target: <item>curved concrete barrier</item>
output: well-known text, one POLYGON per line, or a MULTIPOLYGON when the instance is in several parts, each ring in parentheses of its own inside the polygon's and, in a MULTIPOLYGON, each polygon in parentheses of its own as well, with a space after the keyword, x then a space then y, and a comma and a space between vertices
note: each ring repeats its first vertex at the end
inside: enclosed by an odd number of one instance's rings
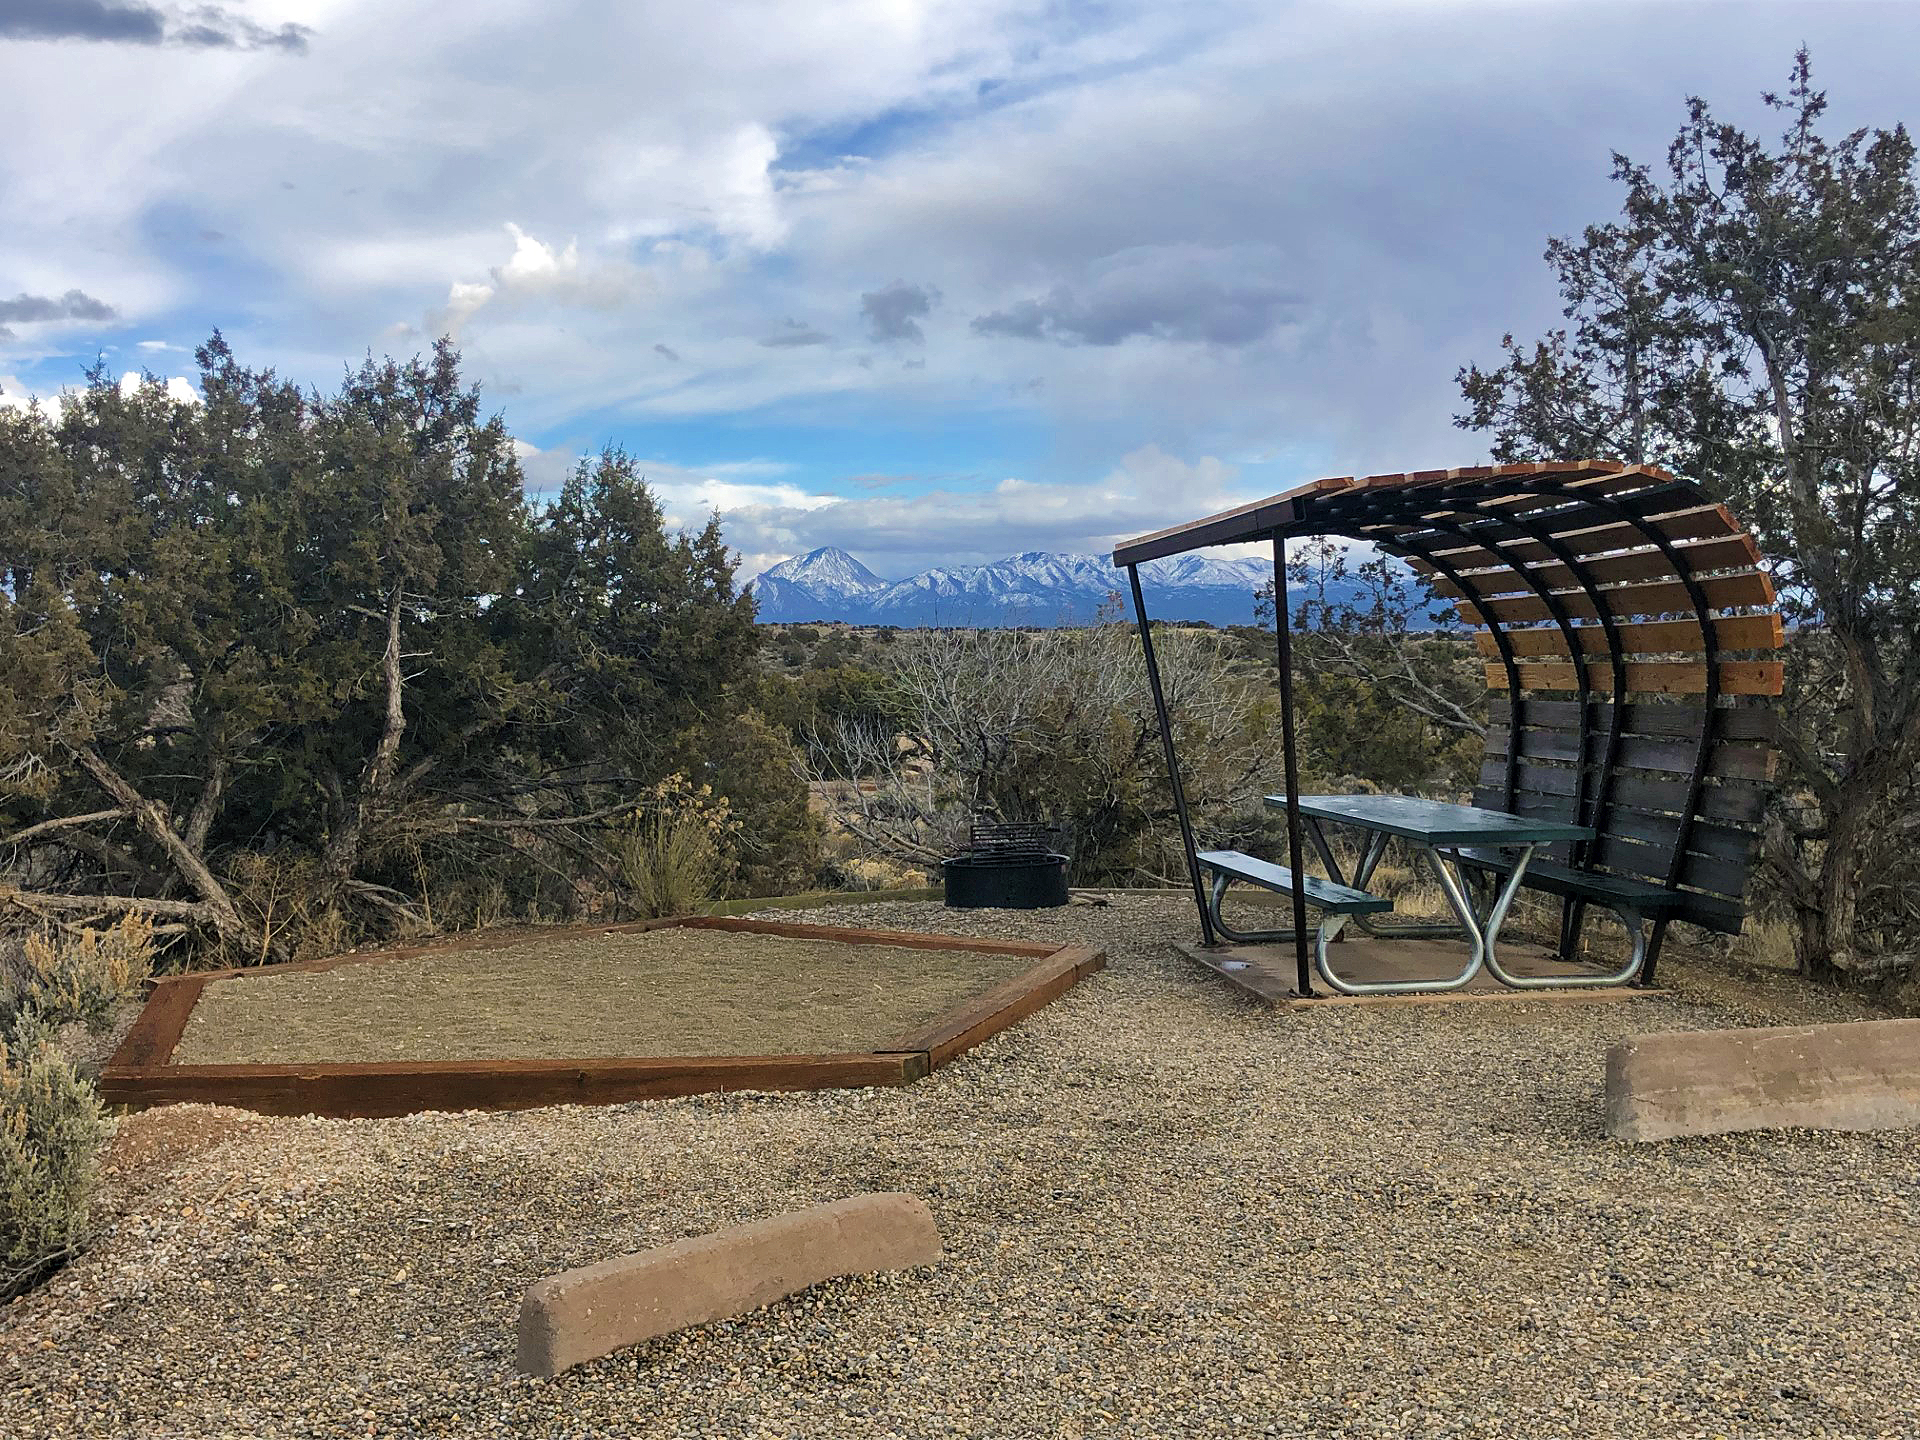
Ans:
POLYGON ((854 1196, 568 1271, 534 1283, 523 1296, 518 1325, 518 1365, 525 1372, 549 1378, 575 1365, 650 1338, 744 1312, 834 1277, 933 1264, 942 1256, 941 1239, 928 1206, 920 1197, 902 1192, 854 1196))
POLYGON ((1856 1130, 1897 1129, 1920 1125, 1920 1020, 1899 1019, 1806 1026, 1661 1033, 1633 1037, 1609 1048, 1606 1065, 1607 1130, 1615 1138, 1637 1141, 1748 1130, 1798 1127, 1856 1130))

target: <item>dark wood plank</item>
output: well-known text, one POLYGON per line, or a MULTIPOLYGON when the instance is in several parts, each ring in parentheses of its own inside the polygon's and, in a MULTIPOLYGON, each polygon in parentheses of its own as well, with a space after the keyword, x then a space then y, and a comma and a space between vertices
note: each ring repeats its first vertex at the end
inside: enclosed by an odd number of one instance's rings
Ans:
MULTIPOLYGON (((1618 873, 1640 877, 1666 884, 1673 854, 1671 845, 1643 844, 1617 834, 1607 834, 1598 838, 1587 853, 1587 863, 1618 873)), ((1746 863, 1690 853, 1683 860, 1677 883, 1734 899, 1742 898, 1751 869, 1746 863)))
POLYGON ((190 974, 158 981, 150 992, 140 1013, 109 1061, 108 1066, 139 1068, 166 1065, 176 1048, 209 976, 205 974, 190 974))
POLYGON ((927 1073, 926 1055, 915 1053, 683 1058, 417 1062, 361 1064, 162 1066, 150 1068, 109 1067, 101 1072, 100 1093, 110 1102, 138 1107, 188 1101, 233 1105, 270 1114, 357 1117, 393 1116, 425 1110, 508 1110, 559 1104, 603 1104, 733 1090, 801 1090, 909 1083, 927 1073))
MULTIPOLYGON (((1609 803, 1600 828, 1604 833, 1660 847, 1670 854, 1679 834, 1680 823, 1678 815, 1656 814, 1609 803)), ((1748 867, 1759 839, 1758 832, 1697 818, 1687 828, 1687 846, 1690 852, 1748 867)), ((1544 796, 1520 792, 1512 807, 1517 814, 1570 820, 1575 803, 1572 796, 1544 796)))
MULTIPOLYGON (((1628 734, 1621 739, 1617 760, 1619 768, 1691 774, 1698 760, 1697 742, 1681 739, 1659 739, 1628 734)), ((1775 752, 1764 744, 1749 742, 1717 742, 1709 747, 1707 773, 1724 779, 1769 780, 1774 772, 1775 752)), ((1575 762, 1579 757, 1579 735, 1565 730, 1522 729, 1519 752, 1523 758, 1575 762)), ((1507 752, 1508 732, 1494 727, 1487 735, 1486 755, 1503 757, 1507 752)), ((1606 733, 1602 730, 1589 733, 1588 763, 1599 763, 1606 751, 1606 733)))
MULTIPOLYGON (((1624 734, 1664 737, 1697 738, 1703 717, 1711 713, 1717 740, 1775 741, 1780 717, 1773 707, 1750 703, 1716 706, 1710 713, 1697 703, 1677 702, 1629 702, 1623 726, 1624 734)), ((1523 726, 1569 730, 1578 727, 1582 719, 1578 702, 1526 698, 1520 703, 1523 726)), ((1589 720, 1597 733, 1604 733, 1611 723, 1613 706, 1609 700, 1597 699, 1589 704, 1589 720)), ((1510 701, 1502 695, 1489 699, 1489 718, 1491 727, 1505 727, 1510 717, 1510 701)))
MULTIPOLYGON (((1699 662, 1630 662, 1625 669, 1628 692, 1643 694, 1705 694, 1707 667, 1699 662)), ((1718 666, 1720 693, 1731 696, 1746 695, 1778 696, 1784 692, 1784 663, 1775 661, 1725 661, 1718 666)), ((1574 667, 1571 663, 1543 662, 1523 663, 1516 668, 1522 690, 1574 691, 1577 687, 1574 667)), ((1612 691, 1612 668, 1605 662, 1588 662, 1589 685, 1596 690, 1612 691)), ((1489 689, 1504 690, 1508 688, 1507 670, 1503 664, 1489 664, 1484 668, 1489 689)))
MULTIPOLYGON (((1676 813, 1686 802, 1688 787, 1685 779, 1623 773, 1616 777, 1609 793, 1612 804, 1658 813, 1676 813)), ((1702 818, 1739 823, 1756 823, 1763 812, 1767 790, 1757 784, 1722 782, 1704 786, 1696 813, 1702 818)), ((1548 796, 1573 796, 1577 779, 1573 769, 1523 761, 1519 768, 1519 791, 1548 796)), ((1489 758, 1482 763, 1477 803, 1498 809, 1504 792, 1505 758, 1489 758)))

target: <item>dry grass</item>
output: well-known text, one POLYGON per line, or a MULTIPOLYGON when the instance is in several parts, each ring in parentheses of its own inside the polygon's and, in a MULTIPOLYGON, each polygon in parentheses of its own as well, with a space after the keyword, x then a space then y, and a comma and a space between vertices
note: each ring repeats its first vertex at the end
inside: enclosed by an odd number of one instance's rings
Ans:
POLYGON ((1035 963, 1032 957, 824 942, 745 933, 678 929, 626 934, 555 934, 488 949, 469 949, 313 971, 237 976, 209 983, 173 1057, 180 1064, 406 1061, 410 1060, 691 1056, 860 1052, 919 1027, 1035 963))

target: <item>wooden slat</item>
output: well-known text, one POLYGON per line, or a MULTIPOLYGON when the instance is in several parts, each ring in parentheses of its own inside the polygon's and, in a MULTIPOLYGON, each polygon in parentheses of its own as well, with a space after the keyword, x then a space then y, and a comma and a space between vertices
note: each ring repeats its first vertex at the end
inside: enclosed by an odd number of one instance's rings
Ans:
MULTIPOLYGON (((1626 666, 1627 690, 1636 693, 1698 694, 1706 692, 1706 665, 1683 662, 1634 662, 1626 666)), ((1780 662, 1721 662, 1720 667, 1720 694, 1778 696, 1784 692, 1784 665, 1780 662)), ((1578 688, 1572 663, 1535 662, 1517 667, 1522 690, 1572 691, 1578 688)), ((1589 685, 1595 689, 1612 691, 1611 667, 1602 661, 1588 663, 1589 685)), ((1506 667, 1498 663, 1485 666, 1487 688, 1497 690, 1508 689, 1506 667)))
MULTIPOLYGON (((1556 558, 1549 546, 1530 538, 1501 546, 1498 551, 1480 545, 1464 546, 1456 539, 1438 546, 1433 553, 1457 568, 1476 568, 1517 563, 1551 562, 1556 558)), ((1736 520, 1723 505, 1691 507, 1659 518, 1654 524, 1671 541, 1717 538, 1744 534, 1736 520)), ((1612 522, 1559 537, 1561 543, 1578 556, 1595 556, 1648 544, 1645 536, 1636 526, 1623 522, 1612 522)))
MULTIPOLYGON (((1615 627, 1624 654, 1702 653, 1704 645, 1698 622, 1692 618, 1681 620, 1625 622, 1615 627)), ((1784 647, 1784 627, 1780 615, 1776 614, 1728 616, 1710 620, 1717 643, 1723 651, 1772 650, 1784 647)), ((1507 628, 1504 632, 1515 655, 1523 659, 1544 656, 1567 657, 1565 636, 1556 624, 1535 628, 1507 628)), ((1605 627, 1592 623, 1574 626, 1576 638, 1586 654, 1607 655, 1605 627)), ((1476 626, 1474 638, 1482 656, 1497 659, 1500 651, 1491 633, 1476 626)))
MULTIPOLYGON (((1665 883, 1670 866, 1673 845, 1679 829, 1677 818, 1621 809, 1609 815, 1600 837, 1590 845, 1585 863, 1665 883)), ((1697 820, 1688 830, 1688 859, 1678 883, 1738 898, 1743 892, 1757 835, 1697 820)), ((1515 813, 1535 818, 1571 819, 1571 799, 1523 796, 1515 806, 1515 813)))
MULTIPOLYGON (((1717 740, 1774 741, 1778 730, 1778 713, 1773 707, 1751 704, 1716 706, 1710 713, 1697 704, 1682 702, 1629 702, 1623 729, 1623 734, 1689 738, 1697 738, 1703 717, 1711 713, 1717 740)), ((1572 730, 1582 721, 1578 701, 1522 700, 1521 719, 1524 726, 1572 730)), ((1610 727, 1613 706, 1607 701, 1591 701, 1587 720, 1599 733, 1610 727)), ((1504 728, 1510 717, 1510 701, 1502 696, 1489 699, 1489 725, 1504 728)))
MULTIPOLYGON (((1672 856, 1672 848, 1639 843, 1625 837, 1603 834, 1590 846, 1587 863, 1619 873, 1639 876, 1666 884, 1672 856)), ((1735 899, 1744 896, 1750 868, 1744 863, 1696 854, 1689 852, 1684 859, 1677 883, 1735 899)))
MULTIPOLYGON (((1688 827, 1687 847, 1690 852, 1743 865, 1750 863, 1759 838, 1757 831, 1723 825, 1696 818, 1688 827)), ((1671 850, 1679 831, 1679 818, 1610 805, 1602 827, 1608 833, 1671 850)))
MULTIPOLYGON (((1657 776, 1651 773, 1623 774, 1616 776, 1609 792, 1610 804, 1657 813, 1674 813, 1687 802, 1688 785, 1685 779, 1657 776)), ((1758 785, 1728 782, 1704 786, 1696 813, 1702 818, 1739 823, 1757 823, 1764 807, 1766 791, 1758 785)), ((1519 791, 1524 794, 1571 797, 1575 792, 1575 774, 1571 768, 1524 762, 1518 768, 1519 791)), ((1504 794, 1505 760, 1501 757, 1484 759, 1479 778, 1480 793, 1496 797, 1490 801, 1475 801, 1498 808, 1498 795, 1504 794)))
MULTIPOLYGON (((1447 562, 1473 580, 1476 589, 1484 594, 1521 593, 1529 588, 1521 574, 1552 589, 1574 588, 1583 582, 1561 561, 1516 566, 1504 560, 1470 570, 1452 561, 1447 562)), ((1659 549, 1644 550, 1594 557, 1582 562, 1586 581, 1600 585, 1670 579, 1681 573, 1659 549)), ((1752 538, 1744 534, 1675 548, 1688 573, 1757 568, 1763 558, 1752 538)), ((1438 574, 1431 562, 1413 558, 1407 562, 1418 572, 1438 574)))
POLYGON ((1456 501, 1451 511, 1439 498, 1416 494, 1402 497, 1410 513, 1397 514, 1379 506, 1377 515, 1363 516, 1387 527, 1419 549, 1457 548, 1464 543, 1501 544, 1571 536, 1612 523, 1628 523, 1619 512, 1656 526, 1663 515, 1697 508, 1703 498, 1697 488, 1687 483, 1673 483, 1637 491, 1600 504, 1518 491, 1472 501, 1456 501), (1467 539, 1430 528, 1441 523, 1466 529, 1467 539))
MULTIPOLYGON (((1689 740, 1622 735, 1617 764, 1622 768, 1690 774, 1696 764, 1697 743, 1689 740)), ((1775 752, 1766 744, 1747 742, 1717 742, 1709 748, 1707 773, 1718 778, 1760 780, 1772 779, 1775 752)), ((1523 758, 1573 762, 1578 758, 1579 735, 1575 731, 1548 729, 1522 729, 1519 753, 1523 758)), ((1506 732, 1492 729, 1488 736, 1486 753, 1490 756, 1503 756, 1507 753, 1506 732)), ((1594 733, 1589 740, 1589 763, 1598 764, 1606 747, 1604 731, 1594 733)))
MULTIPOLYGON (((1676 581, 1615 587, 1600 592, 1615 618, 1693 613, 1693 602, 1685 584, 1676 581)), ((1479 624, 1481 608, 1502 624, 1547 622, 1556 618, 1544 599, 1535 595, 1513 596, 1483 601, 1479 610, 1464 599, 1462 590, 1441 579, 1433 584, 1436 593, 1456 600, 1457 610, 1469 624, 1479 624)), ((1760 571, 1741 574, 1706 577, 1698 582, 1710 609, 1774 606, 1776 597, 1770 578, 1760 571)), ((1586 592, 1566 592, 1556 595, 1560 607, 1571 619, 1598 620, 1599 610, 1586 592)))

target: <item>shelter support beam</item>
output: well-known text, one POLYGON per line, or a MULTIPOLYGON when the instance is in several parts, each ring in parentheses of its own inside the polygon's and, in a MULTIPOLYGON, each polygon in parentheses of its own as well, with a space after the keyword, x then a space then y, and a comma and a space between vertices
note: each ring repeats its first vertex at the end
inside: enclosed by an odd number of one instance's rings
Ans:
MULTIPOLYGON (((1298 803, 1299 791, 1291 641, 1291 622, 1284 537, 1276 531, 1272 538, 1274 581, 1277 667, 1281 706, 1283 759, 1290 869, 1296 877, 1304 876, 1302 821, 1298 803)), ((1292 893, 1293 937, 1296 952, 1297 992, 1302 997, 1312 997, 1312 969, 1307 938, 1305 886, 1297 882, 1292 893)), ((1332 937, 1323 925, 1318 948, 1323 956, 1326 944, 1332 937)))
POLYGON ((1218 943, 1206 891, 1201 875, 1193 831, 1149 619, 1136 563, 1126 567, 1140 637, 1151 697, 1161 738, 1171 793, 1178 820, 1186 865, 1205 944, 1211 946, 1218 943))

